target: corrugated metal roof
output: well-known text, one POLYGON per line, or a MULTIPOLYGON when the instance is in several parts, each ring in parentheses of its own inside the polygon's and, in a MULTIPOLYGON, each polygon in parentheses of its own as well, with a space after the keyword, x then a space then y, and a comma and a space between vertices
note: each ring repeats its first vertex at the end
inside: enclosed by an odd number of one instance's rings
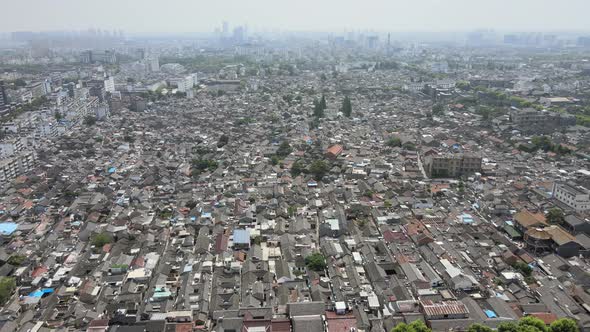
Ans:
POLYGON ((245 244, 249 244, 250 242, 250 235, 248 230, 242 229, 235 229, 233 233, 233 241, 234 243, 245 244))
POLYGON ((453 315, 468 314, 469 312, 465 304, 459 301, 450 301, 435 303, 431 301, 420 301, 426 315, 429 316, 436 316, 453 315))

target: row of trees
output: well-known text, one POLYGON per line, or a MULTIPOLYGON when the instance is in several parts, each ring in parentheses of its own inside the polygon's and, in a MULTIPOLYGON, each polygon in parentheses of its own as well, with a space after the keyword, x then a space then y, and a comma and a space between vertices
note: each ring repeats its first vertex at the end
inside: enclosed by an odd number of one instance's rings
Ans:
POLYGON ((316 98, 313 103, 314 103, 314 111, 313 116, 316 118, 321 118, 325 116, 325 110, 327 107, 325 97, 323 94, 320 100, 316 98))
MULTIPOLYGON (((313 103, 314 103, 314 109, 313 116, 316 118, 321 118, 325 116, 325 111, 327 108, 326 100, 324 94, 319 101, 316 97, 313 103)), ((351 117, 352 111, 352 106, 350 98, 346 95, 341 105, 340 111, 347 117, 351 117)))
POLYGON ((540 150, 547 152, 553 152, 560 155, 567 154, 571 153, 571 150, 565 147, 560 144, 554 144, 548 136, 534 136, 531 140, 531 145, 519 145, 519 149, 526 152, 534 152, 540 150))
MULTIPOLYGON (((564 318, 556 320, 549 327, 541 320, 535 317, 528 316, 522 318, 516 323, 503 323, 498 326, 497 331, 500 332, 580 332, 579 328, 575 321, 570 319, 564 318)), ((409 324, 402 323, 393 328, 391 332, 433 332, 421 321, 415 321, 409 324)), ((473 324, 468 328, 468 332, 493 332, 494 330, 487 326, 479 324, 473 324)))
POLYGON ((341 111, 346 117, 351 117, 352 111, 352 107, 350 99, 348 96, 345 96, 342 106, 341 111))

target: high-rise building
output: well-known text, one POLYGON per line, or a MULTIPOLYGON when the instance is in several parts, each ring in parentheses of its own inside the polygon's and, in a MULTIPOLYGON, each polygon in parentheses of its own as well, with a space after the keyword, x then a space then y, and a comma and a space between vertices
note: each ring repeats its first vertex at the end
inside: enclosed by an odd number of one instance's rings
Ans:
POLYGON ((148 66, 150 71, 153 72, 160 72, 159 59, 157 55, 153 55, 149 57, 148 62, 148 66))
POLYGON ((222 36, 224 37, 228 37, 229 35, 229 23, 226 21, 225 20, 222 24, 222 36))
POLYGON ((0 79, 0 110, 4 108, 8 105, 8 100, 5 88, 4 81, 1 81, 0 79))
POLYGON ((115 92, 115 85, 114 78, 113 76, 109 76, 109 77, 105 79, 104 84, 104 90, 107 92, 111 93, 115 92))
POLYGON ((234 42, 240 43, 245 41, 245 35, 244 28, 241 26, 239 26, 235 28, 233 32, 233 38, 232 38, 234 42))

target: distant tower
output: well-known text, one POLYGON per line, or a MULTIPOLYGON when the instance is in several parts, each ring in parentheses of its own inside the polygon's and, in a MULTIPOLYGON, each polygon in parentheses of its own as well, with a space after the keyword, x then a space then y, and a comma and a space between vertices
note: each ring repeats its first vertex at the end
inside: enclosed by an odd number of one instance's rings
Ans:
POLYGON ((8 100, 5 88, 4 81, 0 80, 0 109, 2 109, 6 106, 8 105, 8 100))
POLYGON ((222 25, 222 36, 224 37, 228 37, 229 35, 229 23, 226 21, 224 21, 222 25))
POLYGON ((159 59, 158 55, 151 55, 149 58, 149 63, 148 61, 149 66, 149 70, 152 72, 160 72, 159 59))
POLYGON ((387 49, 387 54, 390 54, 391 52, 391 36, 389 32, 388 34, 387 49))

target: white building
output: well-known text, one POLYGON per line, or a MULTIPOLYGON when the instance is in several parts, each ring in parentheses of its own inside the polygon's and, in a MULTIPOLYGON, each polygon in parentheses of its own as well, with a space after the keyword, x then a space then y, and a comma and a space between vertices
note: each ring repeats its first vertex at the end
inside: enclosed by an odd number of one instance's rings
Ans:
POLYGON ((553 198, 577 211, 577 212, 582 211, 590 210, 590 194, 587 188, 563 183, 559 183, 555 182, 553 186, 552 195, 553 198))
POLYGON ((194 87, 194 84, 193 75, 190 75, 183 78, 178 78, 172 79, 170 80, 170 84, 174 86, 174 85, 177 86, 177 90, 180 92, 186 92, 194 87))
POLYGON ((111 93, 115 92, 115 83, 114 78, 115 77, 111 76, 107 78, 106 78, 104 82, 104 88, 106 92, 110 92, 111 93))
POLYGON ((158 56, 150 56, 148 60, 148 67, 151 72, 159 72, 160 70, 159 60, 158 56))
POLYGON ((18 152, 23 150, 26 144, 26 138, 20 138, 18 139, 14 139, 7 141, 1 142, 0 145, 0 157, 2 158, 6 158, 11 156, 18 152))
POLYGON ((18 176, 30 171, 33 169, 35 162, 35 157, 34 152, 28 151, 16 155, 10 158, 6 159, 0 160, 0 182, 5 182, 17 177, 18 176))

